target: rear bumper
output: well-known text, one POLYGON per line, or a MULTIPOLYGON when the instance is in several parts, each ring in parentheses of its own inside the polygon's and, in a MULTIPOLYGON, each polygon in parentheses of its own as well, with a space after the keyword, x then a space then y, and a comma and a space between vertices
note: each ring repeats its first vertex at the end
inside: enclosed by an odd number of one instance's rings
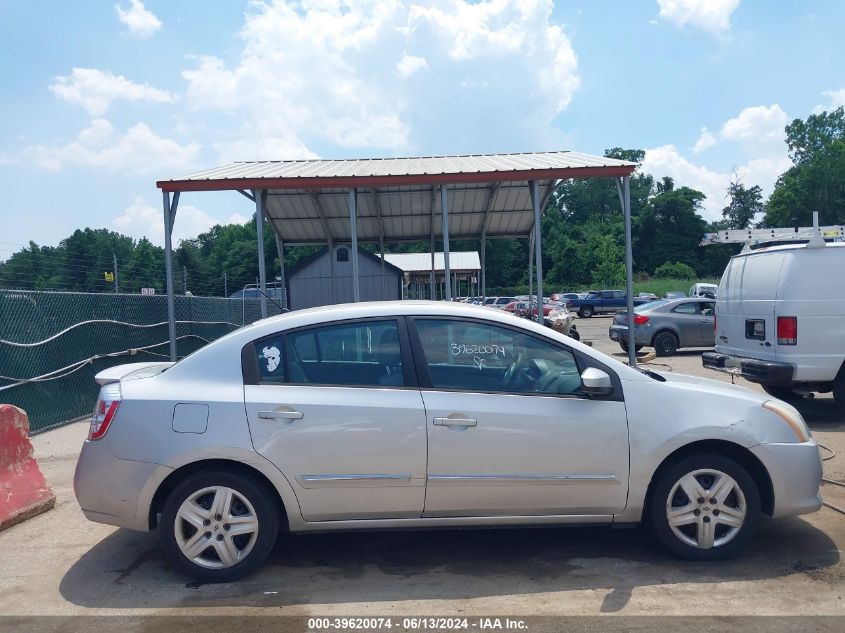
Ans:
POLYGON ((702 363, 705 368, 731 373, 737 373, 749 381, 766 385, 779 386, 792 386, 795 367, 790 364, 728 355, 717 352, 707 352, 702 355, 702 363))
POLYGON ((774 505, 773 518, 793 516, 815 512, 821 508, 822 502, 820 488, 822 473, 822 464, 816 442, 812 439, 807 443, 762 444, 749 449, 761 461, 770 475, 774 496, 774 505))
MULTIPOLYGON (((609 327, 609 338, 614 341, 627 344, 629 337, 629 330, 627 325, 614 324, 609 327)), ((648 333, 642 332, 638 328, 634 329, 635 345, 649 346, 652 343, 648 337, 648 333)))
POLYGON ((79 457, 74 476, 74 491, 83 513, 89 520, 139 531, 149 531, 149 511, 153 496, 159 485, 172 470, 168 467, 151 463, 119 459, 112 454, 105 439, 95 441, 85 440, 79 457))

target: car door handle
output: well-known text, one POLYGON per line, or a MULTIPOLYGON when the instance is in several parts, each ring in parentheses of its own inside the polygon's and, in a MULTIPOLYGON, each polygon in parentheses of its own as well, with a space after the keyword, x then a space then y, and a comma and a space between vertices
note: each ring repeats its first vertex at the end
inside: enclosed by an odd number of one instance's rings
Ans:
POLYGON ((445 426, 474 427, 477 426, 477 420, 473 419, 463 418, 436 417, 432 419, 434 425, 445 426))
POLYGON ((259 411, 257 416, 261 419, 266 419, 270 420, 275 419, 286 419, 297 420, 303 418, 303 413, 298 411, 282 411, 272 410, 268 411, 259 411))

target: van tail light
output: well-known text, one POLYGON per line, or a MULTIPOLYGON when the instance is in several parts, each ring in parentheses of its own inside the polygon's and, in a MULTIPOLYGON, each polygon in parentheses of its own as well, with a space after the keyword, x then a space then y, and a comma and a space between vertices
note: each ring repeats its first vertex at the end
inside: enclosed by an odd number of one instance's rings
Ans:
POLYGON ((645 315, 638 314, 634 314, 634 321, 635 325, 644 325, 649 321, 649 317, 645 315))
POLYGON ((88 439, 93 440, 101 439, 106 433, 116 413, 120 403, 121 396, 119 383, 110 383, 101 388, 93 413, 90 425, 88 439))
POLYGON ((777 317, 777 341, 779 345, 797 345, 797 317, 790 316, 788 317, 777 317))

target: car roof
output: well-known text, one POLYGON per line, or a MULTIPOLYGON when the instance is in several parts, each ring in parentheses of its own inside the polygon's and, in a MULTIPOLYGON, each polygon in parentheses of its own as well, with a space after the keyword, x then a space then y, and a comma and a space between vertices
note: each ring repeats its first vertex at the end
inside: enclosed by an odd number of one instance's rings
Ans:
MULTIPOLYGON (((795 243, 793 244, 781 244, 770 246, 761 247, 756 249, 741 252, 731 258, 736 258, 769 253, 803 249, 806 250, 808 244, 804 243, 795 243)), ((827 244, 819 249, 840 248, 845 248, 845 242, 832 242, 827 244)))

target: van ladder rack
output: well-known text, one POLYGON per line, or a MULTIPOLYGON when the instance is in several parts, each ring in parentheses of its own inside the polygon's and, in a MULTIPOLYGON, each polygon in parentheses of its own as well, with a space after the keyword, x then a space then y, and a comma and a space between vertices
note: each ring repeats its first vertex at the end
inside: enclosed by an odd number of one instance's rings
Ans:
POLYGON ((717 232, 705 234, 700 245, 727 244, 742 243, 746 244, 746 248, 768 242, 807 241, 809 247, 825 246, 825 240, 845 240, 845 225, 818 226, 818 212, 813 212, 813 227, 808 227, 721 230, 717 232))

